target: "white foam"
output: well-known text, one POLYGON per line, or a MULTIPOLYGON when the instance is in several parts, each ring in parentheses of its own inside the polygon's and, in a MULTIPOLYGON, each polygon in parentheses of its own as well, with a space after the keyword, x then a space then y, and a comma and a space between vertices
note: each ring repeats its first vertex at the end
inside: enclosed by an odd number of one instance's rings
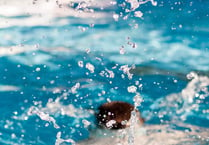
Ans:
POLYGON ((146 4, 147 2, 151 2, 152 5, 155 6, 157 5, 157 2, 153 0, 126 0, 126 2, 130 3, 131 7, 130 11, 133 11, 140 7, 140 5, 146 4))
POLYGON ((10 47, 0 47, 0 57, 5 56, 15 55, 18 54, 28 51, 34 51, 38 49, 32 46, 12 46, 10 47))
POLYGON ((30 116, 33 115, 37 115, 41 118, 39 119, 50 122, 54 125, 54 128, 59 129, 60 128, 58 124, 57 124, 55 119, 47 113, 44 112, 40 110, 36 107, 32 107, 34 106, 30 107, 27 114, 30 116))
POLYGON ((4 85, 0 84, 0 92, 3 91, 1 92, 10 91, 16 91, 20 90, 20 87, 11 85, 4 85))
POLYGON ((62 139, 61 136, 61 132, 58 132, 56 136, 56 138, 55 145, 59 145, 65 142, 70 143, 73 145, 75 145, 76 144, 74 140, 70 139, 62 139))
POLYGON ((76 83, 71 89, 71 93, 75 94, 76 92, 77 94, 77 89, 81 88, 80 87, 80 83, 76 83))
POLYGON ((208 132, 209 130, 194 126, 188 126, 190 127, 192 131, 190 132, 183 131, 171 129, 170 130, 168 125, 147 125, 145 126, 135 126, 135 130, 133 133, 134 137, 132 141, 130 143, 128 140, 129 135, 130 135, 128 130, 127 132, 127 129, 118 131, 112 130, 99 129, 92 131, 92 134, 90 138, 86 140, 79 142, 78 141, 78 145, 87 145, 85 144, 92 145, 114 145, 112 144, 119 145, 129 145, 131 144, 136 145, 140 144, 141 145, 154 145, 163 144, 161 145, 167 144, 171 145, 172 144, 179 144, 187 142, 192 143, 190 142, 207 143, 209 140, 207 131, 208 132))
POLYGON ((71 104, 67 105, 63 105, 60 100, 64 98, 67 94, 65 92, 63 95, 59 97, 54 101, 48 101, 48 104, 47 102, 46 107, 40 109, 43 110, 45 112, 49 112, 47 113, 52 114, 61 113, 61 115, 66 115, 70 117, 73 117, 78 120, 81 119, 90 117, 94 112, 90 111, 92 110, 87 110, 80 108, 73 107, 75 106, 71 104))
MULTIPOLYGON (((87 21, 90 19, 96 19, 106 17, 110 17, 107 13, 101 12, 97 12, 95 13, 89 10, 90 11, 85 11, 77 10, 69 8, 68 4, 73 3, 77 1, 69 1, 59 0, 57 4, 57 0, 48 0, 50 1, 41 0, 35 1, 35 3, 29 0, 22 0, 21 3, 17 1, 11 0, 9 1, 3 0, 1 1, 0 2, 0 15, 5 16, 7 17, 0 18, 1 19, 0 28, 2 28, 14 26, 35 26, 39 25, 43 26, 58 25, 64 25, 69 23, 69 21, 63 17, 73 16, 74 17, 83 18, 87 21), (24 18, 16 18, 13 16, 28 16, 24 18), (58 18, 56 17, 60 17, 63 19, 54 21, 54 18, 58 18)), ((96 6, 110 6, 109 2, 106 4, 102 2, 103 3, 96 3, 92 1, 86 0, 85 2, 89 7, 96 6)))
MULTIPOLYGON (((193 112, 197 111, 201 105, 203 103, 201 102, 198 103, 193 101, 198 98, 202 100, 203 100, 209 97, 209 92, 207 88, 209 85, 209 78, 205 76, 198 76, 196 73, 192 72, 187 75, 188 77, 192 79, 187 85, 180 93, 174 93, 170 94, 165 97, 157 99, 150 107, 152 109, 157 109, 162 108, 159 112, 159 114, 164 115, 170 115, 166 113, 169 112, 173 111, 172 110, 176 113, 172 113, 172 117, 174 121, 177 117, 183 120, 184 121, 188 116, 193 115, 193 112), (179 103, 183 105, 181 107, 178 105, 179 103)), ((198 113, 198 117, 204 118, 207 119, 208 117, 208 115, 203 113, 198 113)))

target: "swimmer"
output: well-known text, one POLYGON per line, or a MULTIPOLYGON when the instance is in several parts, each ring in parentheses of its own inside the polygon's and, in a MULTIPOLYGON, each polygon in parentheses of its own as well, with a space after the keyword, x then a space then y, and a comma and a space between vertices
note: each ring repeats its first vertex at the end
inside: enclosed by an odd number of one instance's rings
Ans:
POLYGON ((131 117, 131 113, 134 111, 135 111, 137 118, 140 124, 143 124, 144 120, 144 119, 141 118, 140 115, 139 111, 132 105, 128 103, 120 101, 112 101, 114 102, 109 102, 104 104, 99 107, 99 111, 96 117, 97 117, 98 125, 102 127, 104 127, 110 129, 123 129, 127 127, 129 127, 130 124, 129 121, 131 117))
MULTIPOLYGON (((140 117, 140 112, 132 105, 128 103, 120 101, 113 101, 111 102, 105 103, 101 105, 98 109, 98 113, 96 113, 96 117, 98 126, 98 128, 92 132, 90 137, 89 139, 79 143, 77 144, 82 145, 111 145, 115 144, 126 145, 128 144, 128 138, 130 134, 130 126, 133 125, 133 127, 139 129, 142 124, 144 123, 144 119, 140 117), (132 114, 135 114, 136 120, 135 125, 131 124, 130 119, 131 121, 132 114)), ((140 135, 142 133, 136 132, 138 133, 134 132, 134 134, 140 135)), ((142 131, 140 130, 136 130, 140 132, 142 131)))
MULTIPOLYGON (((201 133, 199 132, 197 133, 192 131, 190 132, 186 132, 179 130, 174 129, 169 127, 169 124, 161 125, 154 124, 154 125, 150 124, 144 125, 144 119, 140 117, 140 112, 132 105, 128 103, 119 101, 112 101, 114 102, 109 102, 102 105, 98 108, 98 112, 96 116, 98 127, 94 130, 90 131, 90 137, 87 139, 76 143, 76 145, 160 145, 158 144, 167 145, 171 145, 184 144, 185 141, 192 142, 196 142, 200 144, 204 144, 208 141, 206 139, 205 143, 203 140, 196 138, 191 138, 190 136, 204 136, 205 139, 208 136, 207 131, 201 133), (132 117, 135 113, 135 123, 132 122, 132 117)), ((194 128, 194 130, 199 130, 194 126, 190 126, 187 128, 194 128)))

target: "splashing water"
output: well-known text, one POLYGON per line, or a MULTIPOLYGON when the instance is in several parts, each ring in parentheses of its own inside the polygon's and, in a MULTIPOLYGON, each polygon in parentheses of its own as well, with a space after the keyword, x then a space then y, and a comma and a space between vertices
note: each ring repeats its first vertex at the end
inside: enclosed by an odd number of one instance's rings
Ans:
POLYGON ((163 98, 158 99, 155 104, 152 105, 153 108, 160 107, 163 109, 159 113, 159 114, 164 115, 173 108, 172 110, 175 111, 168 115, 173 115, 173 118, 179 120, 179 119, 185 121, 185 120, 189 121, 187 117, 193 116, 195 112, 197 113, 198 111, 198 117, 208 119, 208 115, 204 111, 208 109, 207 106, 207 100, 209 96, 208 85, 209 87, 209 78, 205 76, 198 76, 196 72, 192 72, 188 74, 187 73, 187 77, 190 81, 184 89, 179 93, 169 94, 171 95, 166 96, 166 99, 161 99, 163 98))
POLYGON ((29 115, 29 116, 34 114, 39 116, 41 119, 42 120, 50 122, 54 123, 53 124, 54 128, 59 129, 60 127, 56 124, 56 120, 52 117, 48 115, 50 114, 47 114, 41 111, 37 108, 36 107, 32 107, 30 108, 29 109, 29 110, 27 114, 29 115))
MULTIPOLYGON (((50 0, 26 1, 17 2, 2 0, 0 4, 0 83, 1 114, 0 121, 0 144, 68 144, 103 145, 121 143, 132 145, 137 144, 187 144, 196 144, 205 145, 209 144, 208 129, 209 111, 208 107, 209 101, 209 63, 208 58, 209 54, 208 47, 208 1, 193 1, 186 3, 182 1, 127 0, 121 1, 93 1, 89 0, 77 1, 50 0), (134 105, 135 109, 139 109, 142 116, 145 120, 144 126, 137 126, 137 113, 133 110, 130 121, 130 129, 119 131, 118 135, 114 132, 98 129, 95 114, 101 104, 117 100, 124 101, 134 105), (115 136, 114 141, 111 136, 115 136)), ((111 120, 106 126, 111 126, 115 120, 111 120)))
POLYGON ((146 1, 140 0, 141 1, 135 0, 126 0, 127 2, 131 4, 131 10, 136 10, 139 6, 148 2, 151 2, 153 6, 156 6, 157 4, 157 2, 153 0, 144 0, 146 1))
POLYGON ((70 143, 73 145, 75 145, 76 144, 74 140, 70 139, 62 139, 61 136, 61 132, 58 132, 56 137, 57 137, 55 144, 55 145, 59 145, 65 142, 70 143))

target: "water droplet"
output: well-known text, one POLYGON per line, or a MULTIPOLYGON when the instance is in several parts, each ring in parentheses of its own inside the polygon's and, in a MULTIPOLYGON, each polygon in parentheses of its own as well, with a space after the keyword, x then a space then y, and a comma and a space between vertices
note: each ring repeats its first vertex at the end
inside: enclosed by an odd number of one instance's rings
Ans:
POLYGON ((55 82, 56 81, 52 80, 51 79, 50 84, 54 84, 55 82))
POLYGON ((13 139, 17 137, 16 136, 13 132, 11 135, 12 140, 13 139))
POLYGON ((39 72, 41 70, 38 66, 36 69, 36 72, 39 72))
POLYGON ((78 65, 79 67, 83 67, 84 66, 83 61, 78 61, 78 65))
POLYGON ((175 80, 172 81, 175 83, 177 83, 179 81, 175 79, 175 80))
POLYGON ((90 53, 91 49, 89 48, 88 48, 85 50, 87 54, 90 53))
POLYGON ((95 24, 91 23, 93 24, 90 24, 90 27, 94 27, 95 24))
POLYGON ((194 72, 190 72, 192 73, 187 74, 186 78, 187 76, 187 79, 192 80, 190 79, 197 78, 198 77, 196 73, 194 72))
POLYGON ((115 21, 118 21, 119 17, 119 15, 117 14, 113 14, 113 17, 115 21))
POLYGON ((71 91, 73 94, 77 93, 77 89, 80 88, 80 83, 76 83, 71 89, 71 91))
POLYGON ((83 123, 85 128, 87 128, 91 123, 87 120, 82 120, 82 124, 83 123))
POLYGON ((135 17, 137 17, 141 18, 143 15, 144 14, 140 11, 135 11, 134 14, 135 17))
POLYGON ((133 85, 131 87, 130 85, 127 89, 129 93, 136 93, 137 89, 137 87, 133 85))
POLYGON ((91 63, 87 63, 86 66, 87 69, 92 73, 94 73, 95 68, 91 63))
POLYGON ((122 46, 122 48, 120 48, 120 54, 123 54, 121 55, 125 54, 125 50, 122 46))

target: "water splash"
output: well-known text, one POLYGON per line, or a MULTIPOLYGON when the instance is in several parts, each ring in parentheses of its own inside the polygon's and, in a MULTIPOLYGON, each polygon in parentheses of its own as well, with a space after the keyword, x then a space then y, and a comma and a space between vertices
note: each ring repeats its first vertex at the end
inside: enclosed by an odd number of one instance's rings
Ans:
POLYGON ((160 118, 163 116, 168 116, 172 117, 173 120, 180 120, 184 121, 186 120, 188 116, 190 116, 194 114, 194 112, 198 113, 198 117, 203 117, 201 118, 209 119, 205 113, 203 112, 199 112, 197 111, 203 110, 207 110, 206 104, 204 103, 207 98, 209 97, 209 93, 208 89, 209 85, 209 78, 206 76, 201 76, 194 72, 190 72, 192 73, 187 74, 187 78, 190 79, 190 80, 185 88, 179 93, 175 93, 168 95, 164 98, 160 98, 156 100, 154 104, 151 105, 152 110, 159 109, 161 110, 158 113, 160 118))
POLYGON ((57 124, 55 119, 48 114, 44 112, 39 110, 38 108, 33 106, 34 107, 29 108, 28 113, 27 112, 28 116, 34 115, 38 115, 40 118, 42 120, 50 122, 53 124, 54 128, 59 129, 60 128, 58 124, 57 124))
POLYGON ((55 145, 59 145, 65 142, 70 143, 73 145, 76 145, 75 141, 71 139, 62 139, 61 136, 61 132, 58 132, 56 136, 56 138, 55 145))
MULTIPOLYGON (((120 71, 121 69, 125 75, 126 74, 130 80, 131 78, 132 80, 133 75, 134 74, 130 73, 130 70, 136 67, 134 66, 128 67, 128 65, 124 65, 120 67, 120 71)), ((122 73, 122 78, 124 78, 124 76, 122 73)))
POLYGON ((63 115, 66 115, 70 117, 74 117, 76 120, 80 120, 81 119, 90 117, 93 113, 94 115, 94 111, 89 109, 87 110, 81 108, 77 108, 75 107, 71 104, 67 105, 63 105, 60 100, 57 100, 54 102, 49 101, 44 109, 43 107, 42 110, 47 111, 45 112, 50 112, 50 114, 55 114, 60 112, 62 116, 63 115))
POLYGON ((137 87, 133 85, 131 87, 130 85, 127 89, 129 93, 136 93, 137 89, 137 87))
POLYGON ((193 103, 194 101, 195 96, 196 98, 198 97, 202 99, 205 99, 205 97, 209 96, 209 92, 207 87, 209 86, 209 78, 206 76, 198 76, 198 74, 194 72, 190 72, 192 73, 187 74, 187 78, 191 80, 188 84, 186 88, 182 90, 182 92, 181 93, 183 98, 185 102, 189 103, 193 103), (201 91, 205 93, 203 94, 199 94, 200 91, 201 93, 201 91))
POLYGON ((184 112, 181 117, 182 120, 185 120, 186 116, 190 114, 195 110, 199 110, 199 108, 201 104, 202 101, 199 101, 193 102, 197 99, 201 100, 205 100, 208 96, 209 98, 209 93, 208 89, 209 85, 209 78, 206 76, 197 76, 199 75, 194 72, 192 72, 187 75, 188 80, 189 79, 191 79, 191 80, 188 84, 185 89, 182 90, 181 95, 184 103, 182 108, 180 109, 178 113, 180 113, 184 112))
POLYGON ((86 63, 86 68, 91 72, 89 73, 94 73, 95 68, 94 65, 93 65, 90 63, 86 63))
POLYGON ((74 94, 78 93, 77 92, 77 89, 81 88, 80 87, 80 83, 76 83, 71 89, 71 93, 74 94))
POLYGON ((126 2, 130 3, 131 7, 131 9, 132 11, 137 9, 140 5, 146 4, 147 2, 151 2, 152 5, 155 6, 157 5, 157 2, 153 0, 143 0, 145 1, 141 0, 126 0, 126 2))

